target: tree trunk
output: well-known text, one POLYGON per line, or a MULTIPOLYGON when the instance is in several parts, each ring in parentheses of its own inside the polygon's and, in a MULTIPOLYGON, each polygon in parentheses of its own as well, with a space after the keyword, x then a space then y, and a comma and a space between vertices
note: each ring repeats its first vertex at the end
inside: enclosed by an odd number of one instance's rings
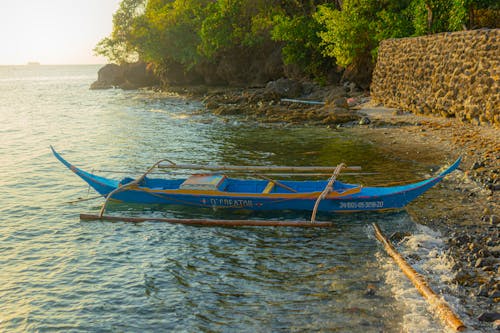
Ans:
POLYGON ((428 4, 426 4, 427 12, 427 33, 428 35, 432 34, 432 30, 433 18, 433 14, 431 6, 428 4))

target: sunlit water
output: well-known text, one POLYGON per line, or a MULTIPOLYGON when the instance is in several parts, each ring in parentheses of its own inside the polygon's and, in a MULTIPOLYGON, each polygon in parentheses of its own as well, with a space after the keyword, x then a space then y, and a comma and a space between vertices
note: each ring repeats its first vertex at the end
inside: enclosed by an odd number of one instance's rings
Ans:
MULTIPOLYGON (((363 177, 352 176, 346 180, 375 183, 422 177, 430 167, 384 156, 372 145, 332 129, 249 124, 236 117, 222 119, 204 113, 201 103, 164 93, 113 90, 89 91, 89 84, 96 78, 97 66, 0 67, 0 331, 11 332, 291 332, 436 332, 444 329, 430 313, 426 304, 387 257, 372 235, 371 223, 376 222, 389 234, 398 230, 407 230, 417 234, 406 242, 405 248, 412 250, 411 241, 431 240, 429 254, 419 254, 439 287, 449 288, 450 264, 439 252, 442 247, 439 236, 416 225, 405 212, 320 216, 322 220, 335 221, 335 227, 323 230, 308 230, 289 228, 207 228, 153 223, 135 224, 79 221, 79 212, 97 212, 101 200, 68 204, 72 200, 94 196, 81 181, 54 159, 49 150, 49 144, 59 149, 68 160, 88 170, 112 170, 111 176, 123 177, 119 171, 141 172, 163 156, 182 163, 293 165, 331 165, 343 162, 364 167, 364 171, 384 173, 363 177)), ((167 207, 112 205, 114 213, 189 217, 305 219, 308 213, 230 213, 167 207)))

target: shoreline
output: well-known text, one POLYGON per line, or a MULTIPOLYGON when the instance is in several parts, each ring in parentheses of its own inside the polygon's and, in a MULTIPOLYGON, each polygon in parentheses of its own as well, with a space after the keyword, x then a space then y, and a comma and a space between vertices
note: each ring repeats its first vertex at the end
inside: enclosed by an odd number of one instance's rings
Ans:
MULTIPOLYGON (((470 317, 477 320, 474 324, 484 330, 493 329, 489 315, 500 313, 500 237, 500 130, 490 125, 480 126, 462 122, 454 118, 442 118, 434 116, 419 115, 376 105, 365 93, 346 86, 337 86, 312 91, 302 98, 309 100, 324 100, 326 105, 315 105, 285 102, 279 99, 285 97, 266 88, 243 89, 235 88, 210 90, 206 88, 180 88, 173 91, 202 101, 208 112, 221 116, 244 116, 247 121, 339 128, 376 145, 391 157, 437 165, 444 165, 443 156, 449 163, 462 155, 461 167, 441 183, 440 197, 436 194, 429 200, 418 200, 407 207, 407 211, 415 221, 441 233, 447 249, 445 255, 453 259, 455 276, 453 282, 460 286, 457 296, 464 310, 470 317)), ((498 326, 498 322, 493 322, 493 328, 498 326)))
POLYGON ((492 324, 486 314, 500 313, 500 188, 499 182, 500 162, 500 130, 490 126, 479 126, 461 122, 454 118, 444 118, 411 114, 367 103, 357 110, 372 119, 373 127, 354 127, 348 130, 353 134, 362 137, 376 143, 391 155, 421 161, 438 163, 442 156, 451 161, 461 155, 463 159, 459 170, 450 175, 441 185, 448 195, 445 199, 435 195, 430 201, 436 200, 438 209, 428 208, 435 206, 428 201, 418 200, 407 207, 408 212, 416 222, 427 226, 441 233, 447 249, 445 254, 453 260, 455 276, 453 282, 460 286, 458 298, 465 311, 472 318, 477 320, 483 330, 493 330, 499 326, 497 321, 492 324))

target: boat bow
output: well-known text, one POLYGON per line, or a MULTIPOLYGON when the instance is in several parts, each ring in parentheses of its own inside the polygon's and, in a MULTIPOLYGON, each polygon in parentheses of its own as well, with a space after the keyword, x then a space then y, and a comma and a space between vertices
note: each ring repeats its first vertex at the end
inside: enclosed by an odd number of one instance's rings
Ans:
POLYGON ((119 181, 103 177, 101 177, 85 171, 75 166, 66 160, 51 146, 50 147, 53 154, 60 162, 77 175, 87 183, 93 188, 101 195, 105 196, 119 186, 119 181))

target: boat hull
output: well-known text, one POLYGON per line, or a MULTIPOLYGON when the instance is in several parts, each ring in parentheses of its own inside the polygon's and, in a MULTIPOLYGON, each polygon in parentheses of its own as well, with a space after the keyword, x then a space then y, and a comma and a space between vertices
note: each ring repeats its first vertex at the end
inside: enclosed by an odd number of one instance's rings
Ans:
MULTIPOLYGON (((298 188, 302 186, 317 187, 315 191, 302 191, 295 193, 283 190, 276 193, 220 191, 216 190, 199 190, 165 189, 149 186, 148 183, 158 185, 161 181, 145 179, 144 184, 127 186, 121 191, 112 194, 111 200, 127 203, 172 205, 180 205, 207 208, 242 210, 297 210, 312 211, 318 197, 321 193, 320 189, 326 182, 309 181, 299 182, 282 182, 298 188)), ((455 170, 460 165, 460 158, 454 164, 438 175, 423 181, 403 186, 387 187, 362 187, 355 185, 336 182, 334 191, 321 200, 318 207, 318 211, 325 212, 348 212, 389 210, 402 208, 442 180, 445 176, 455 170)), ((52 148, 55 157, 86 182, 99 193, 105 197, 117 188, 131 182, 124 180, 120 181, 97 176, 82 170, 69 163, 52 148)), ((239 180, 237 182, 253 182, 251 186, 262 186, 263 181, 239 180)))

